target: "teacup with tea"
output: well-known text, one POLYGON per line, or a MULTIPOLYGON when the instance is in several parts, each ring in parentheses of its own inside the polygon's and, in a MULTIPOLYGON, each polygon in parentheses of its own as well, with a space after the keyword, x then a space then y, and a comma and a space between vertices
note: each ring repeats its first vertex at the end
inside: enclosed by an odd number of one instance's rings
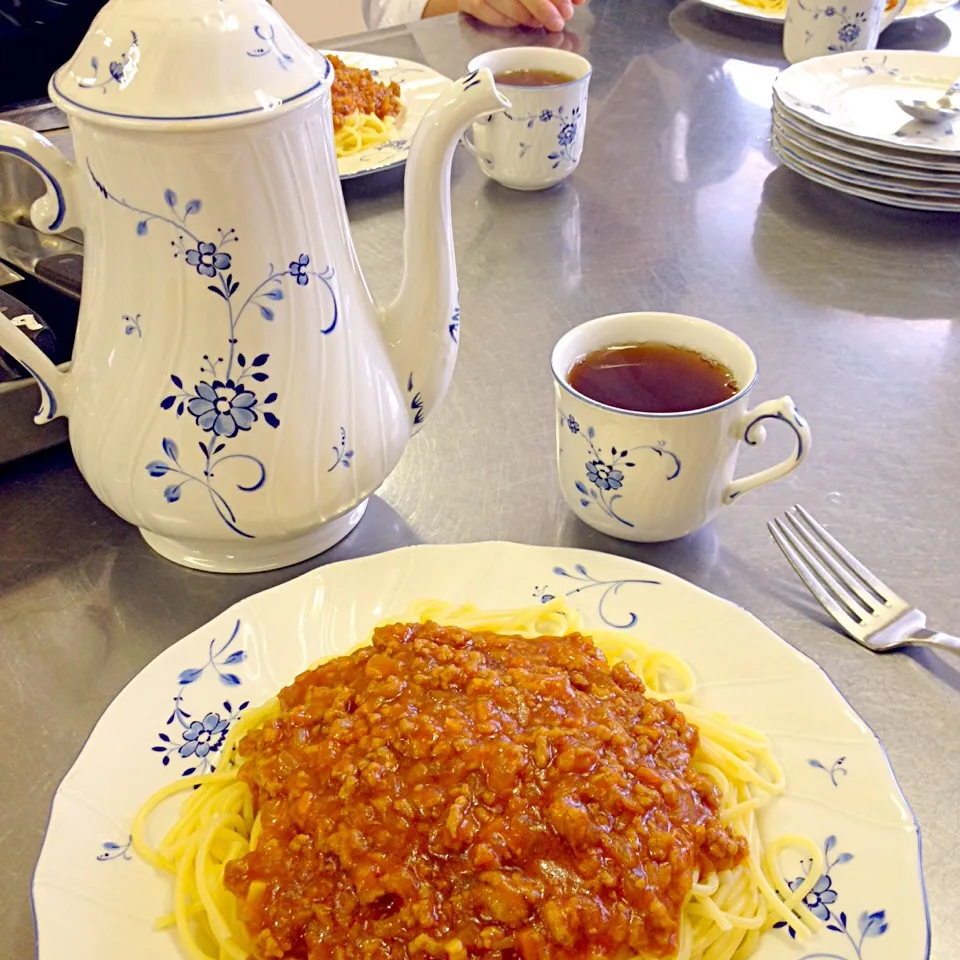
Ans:
POLYGON ((472 71, 487 67, 493 72, 498 89, 511 102, 508 110, 490 115, 473 125, 472 136, 464 135, 462 143, 477 157, 480 168, 490 178, 509 188, 521 190, 539 190, 552 186, 570 175, 579 163, 583 147, 591 64, 583 57, 566 51, 539 47, 514 47, 489 52, 473 59, 467 68, 472 71))
POLYGON ((748 400, 757 378, 757 362, 748 345, 733 333, 707 320, 673 314, 633 313, 600 318, 578 326, 558 340, 551 359, 556 391, 559 476, 564 498, 577 516, 592 527, 618 538, 642 542, 656 542, 679 538, 700 528, 746 491, 784 476, 798 467, 810 449, 811 432, 788 395, 748 409, 748 400), (765 438, 765 424, 780 422, 794 434, 795 444, 790 457, 763 471, 735 480, 734 473, 740 443, 756 446, 765 438))

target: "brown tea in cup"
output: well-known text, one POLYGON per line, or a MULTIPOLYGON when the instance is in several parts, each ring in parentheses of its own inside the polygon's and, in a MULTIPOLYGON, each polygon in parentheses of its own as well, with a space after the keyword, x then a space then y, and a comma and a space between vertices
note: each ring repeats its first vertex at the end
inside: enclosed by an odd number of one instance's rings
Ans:
POLYGON ((592 400, 618 409, 646 413, 678 413, 698 410, 713 406, 735 396, 739 389, 733 373, 721 363, 691 349, 667 343, 645 342, 619 344, 595 350, 575 362, 568 374, 568 382, 576 391, 592 400))
POLYGON ((556 86, 574 82, 576 78, 568 74, 558 71, 539 69, 514 69, 496 73, 494 79, 496 84, 505 86, 530 87, 556 86))

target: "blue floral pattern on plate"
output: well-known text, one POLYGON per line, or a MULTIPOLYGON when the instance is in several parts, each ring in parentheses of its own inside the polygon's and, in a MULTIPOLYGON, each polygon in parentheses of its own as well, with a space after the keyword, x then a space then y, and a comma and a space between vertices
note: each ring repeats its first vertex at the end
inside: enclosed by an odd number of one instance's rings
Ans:
MULTIPOLYGON (((826 930, 842 935, 847 941, 836 949, 843 952, 818 951, 806 954, 797 960, 869 960, 865 949, 869 940, 883 936, 890 928, 885 909, 873 911, 863 910, 858 916, 855 929, 850 922, 846 911, 839 908, 839 893, 835 888, 832 874, 835 868, 854 859, 854 855, 846 852, 833 855, 837 842, 836 836, 830 834, 824 842, 824 870, 803 901, 812 914, 826 924, 826 930)), ((802 875, 788 881, 791 890, 796 890, 809 878, 812 867, 812 860, 802 860, 801 865, 802 875)), ((775 929, 787 928, 791 938, 795 938, 795 932, 783 920, 773 924, 775 929)))
POLYGON ((804 100, 787 91, 776 94, 785 102, 800 110, 806 110, 825 115, 829 112, 822 105, 804 100))
MULTIPOLYGON (((271 378, 267 370, 270 353, 260 353, 248 359, 239 349, 238 326, 246 313, 256 310, 263 321, 274 322, 277 304, 285 299, 283 280, 290 279, 301 289, 315 280, 324 285, 332 304, 332 318, 318 329, 327 336, 338 326, 338 307, 332 284, 334 272, 330 266, 319 272, 311 269, 311 256, 302 252, 283 269, 269 264, 266 277, 240 302, 241 281, 232 274, 233 246, 241 241, 234 229, 217 228, 215 240, 205 240, 190 226, 203 210, 202 200, 194 197, 182 205, 173 189, 164 190, 165 213, 139 208, 110 192, 96 177, 88 161, 88 172, 103 198, 137 214, 136 235, 148 236, 151 224, 158 222, 174 228, 173 255, 207 283, 207 290, 221 302, 227 326, 226 356, 202 355, 201 376, 189 387, 181 374, 169 374, 175 390, 160 400, 162 410, 172 410, 177 418, 190 414, 202 438, 197 443, 203 459, 197 468, 186 465, 175 439, 164 436, 160 445, 166 458, 151 461, 144 467, 151 477, 172 476, 175 481, 162 489, 163 498, 171 504, 179 502, 184 488, 195 483, 206 489, 212 507, 227 526, 242 538, 254 539, 254 535, 244 530, 235 511, 217 485, 217 471, 245 470, 242 481, 235 479, 235 488, 242 493, 256 492, 268 481, 266 467, 257 456, 229 451, 228 443, 252 430, 259 421, 274 429, 280 428, 280 419, 270 406, 278 401, 278 392, 260 386, 271 378)), ((124 315, 125 333, 143 335, 138 315, 124 315)))
MULTIPOLYGON (((621 589, 627 585, 660 585, 660 581, 647 579, 622 579, 602 580, 591 576, 583 564, 576 564, 571 572, 560 566, 554 567, 552 571, 554 575, 566 578, 580 584, 564 592, 564 596, 570 597, 602 587, 597 609, 598 614, 605 624, 614 629, 632 629, 640 619, 635 611, 627 611, 626 619, 622 622, 612 619, 606 607, 607 603, 618 595, 621 589)), ((546 586, 536 586, 533 592, 534 597, 545 603, 555 599, 556 594, 546 586)))
POLYGON ((626 449, 611 447, 609 455, 601 453, 595 430, 591 425, 583 431, 573 415, 560 413, 561 424, 573 435, 581 437, 585 441, 590 459, 585 462, 585 482, 577 481, 576 486, 583 507, 595 505, 613 519, 628 527, 635 525, 617 513, 616 504, 624 495, 617 492, 622 489, 626 480, 625 469, 632 469, 636 467, 635 459, 627 459, 637 452, 650 451, 668 463, 666 481, 672 481, 680 475, 681 463, 677 455, 666 449, 665 442, 654 445, 642 445, 626 449))
POLYGON ((216 638, 209 641, 207 662, 201 666, 183 670, 178 676, 178 688, 173 700, 173 709, 166 722, 166 727, 173 728, 173 734, 162 730, 158 735, 160 743, 151 747, 152 751, 161 755, 163 765, 168 766, 174 758, 188 761, 192 764, 181 772, 183 776, 215 771, 214 756, 222 745, 231 725, 249 705, 249 701, 240 702, 236 707, 228 700, 222 702, 222 711, 208 711, 201 717, 195 717, 183 707, 187 688, 196 683, 209 670, 213 671, 222 685, 233 688, 242 685, 241 677, 228 668, 246 661, 246 652, 242 649, 229 650, 238 639, 241 623, 238 619, 227 639, 219 647, 216 638))
POLYGON ((847 776, 850 772, 843 766, 847 757, 840 756, 829 768, 817 759, 808 759, 808 763, 812 768, 821 770, 828 774, 834 787, 839 787, 839 778, 847 776))
POLYGON ((119 859, 130 861, 132 857, 129 852, 132 845, 132 837, 128 836, 127 840, 124 844, 108 841, 101 844, 102 852, 96 856, 96 860, 100 862, 107 862, 119 859))
POLYGON ((860 65, 850 70, 853 73, 862 73, 868 75, 873 75, 879 73, 883 73, 888 76, 895 78, 899 76, 901 72, 899 68, 893 67, 887 65, 887 55, 881 55, 879 61, 872 55, 868 54, 863 57, 860 65))

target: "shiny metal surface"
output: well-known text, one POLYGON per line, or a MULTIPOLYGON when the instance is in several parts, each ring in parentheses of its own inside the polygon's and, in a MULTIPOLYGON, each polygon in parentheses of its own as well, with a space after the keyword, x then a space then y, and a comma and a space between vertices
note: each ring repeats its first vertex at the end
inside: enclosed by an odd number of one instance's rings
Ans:
POLYGON ((50 257, 66 255, 83 256, 83 246, 63 235, 42 233, 32 227, 0 221, 0 258, 29 275, 35 275, 37 266, 43 260, 50 257))
POLYGON ((954 118, 960 114, 960 109, 952 99, 955 94, 960 91, 960 79, 956 79, 942 95, 935 100, 911 100, 907 101, 897 100, 897 104, 909 115, 922 121, 935 123, 954 118))
POLYGON ((4 263, 0 262, 0 286, 5 286, 19 281, 22 277, 4 263))
MULTIPOLYGON (((35 381, 26 378, 0 384, 0 470, 5 463, 64 442, 67 438, 66 422, 62 420, 40 426, 34 423, 33 417, 37 410, 40 393, 35 381)), ((0 217, 0 286, 21 280, 23 276, 8 268, 7 263, 22 271, 24 276, 35 276, 38 263, 47 258, 66 255, 82 255, 82 246, 64 235, 43 234, 30 226, 4 222, 0 217)), ((70 291, 49 279, 48 284, 70 296, 70 291)), ((2 602, 0 602, 0 632, 3 620, 2 602)), ((70 323, 69 318, 55 318, 61 322, 70 323)), ((26 163, 18 163, 21 167, 32 170, 26 163)), ((38 180, 42 194, 42 182, 38 180)), ((4 195, 0 185, 0 197, 4 195)))
POLYGON ((945 95, 934 101, 910 100, 896 100, 897 105, 908 115, 925 123, 939 123, 954 119, 960 115, 960 107, 954 105, 954 101, 950 97, 945 95))
MULTIPOLYGON (((451 393, 414 442, 353 535, 322 559, 277 573, 232 579, 186 571, 151 554, 137 534, 96 501, 63 449, 0 471, 0 956, 24 960, 35 949, 28 890, 53 791, 111 697, 151 658, 235 600, 322 563, 420 541, 457 542, 495 538, 605 550, 655 563, 749 609, 823 666, 883 742, 921 825, 933 932, 931 960, 955 960, 960 939, 960 673, 955 662, 926 649, 878 657, 839 634, 780 558, 764 524, 799 499, 847 546, 946 629, 960 630, 960 498, 954 478, 960 457, 960 376, 959 217, 898 212, 840 196, 777 168, 769 146, 770 82, 782 63, 778 28, 723 15, 686 1, 675 8, 662 0, 593 0, 574 20, 575 45, 595 64, 586 148, 578 173, 550 193, 514 194, 488 181, 463 151, 454 166, 453 216, 461 274, 462 352, 451 393), (815 444, 804 466, 788 478, 745 497, 699 535, 661 547, 630 545, 598 535, 571 517, 556 487, 549 350, 564 330, 591 317, 636 308, 698 314, 728 326, 752 344, 762 366, 756 401, 790 392, 811 422, 815 444)), ((400 277, 401 176, 393 174, 346 184, 354 238, 375 294, 385 300, 400 277)), ((424 61, 455 76, 473 54, 528 37, 478 31, 465 22, 449 18, 330 44, 424 61)), ((946 49, 960 17, 953 13, 889 29, 883 42, 905 48, 946 49)), ((740 458, 743 473, 784 454, 789 440, 772 429, 766 446, 740 458)))

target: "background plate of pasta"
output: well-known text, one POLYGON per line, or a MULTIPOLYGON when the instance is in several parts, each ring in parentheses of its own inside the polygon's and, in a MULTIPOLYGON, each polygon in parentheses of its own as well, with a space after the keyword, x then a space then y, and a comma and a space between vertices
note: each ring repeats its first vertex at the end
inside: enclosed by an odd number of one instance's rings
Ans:
POLYGON ((127 685, 105 712, 56 794, 33 888, 40 960, 89 960, 131 955, 146 960, 351 960, 601 960, 926 960, 929 932, 917 827, 880 744, 819 667, 746 612, 652 566, 597 552, 501 543, 413 547, 328 566, 243 601, 164 651, 127 685))
POLYGON ((403 165, 408 155, 410 142, 421 120, 435 99, 451 81, 425 65, 410 61, 358 52, 322 51, 334 67, 334 81, 331 93, 334 118, 334 133, 340 178, 347 179, 403 165))
MULTIPOLYGON (((733 14, 761 20, 784 22, 787 0, 699 0, 705 5, 733 14)), ((907 0, 905 7, 896 18, 897 21, 919 19, 942 11, 954 5, 957 0, 907 0)), ((888 0, 888 8, 895 6, 895 0, 888 0)))

